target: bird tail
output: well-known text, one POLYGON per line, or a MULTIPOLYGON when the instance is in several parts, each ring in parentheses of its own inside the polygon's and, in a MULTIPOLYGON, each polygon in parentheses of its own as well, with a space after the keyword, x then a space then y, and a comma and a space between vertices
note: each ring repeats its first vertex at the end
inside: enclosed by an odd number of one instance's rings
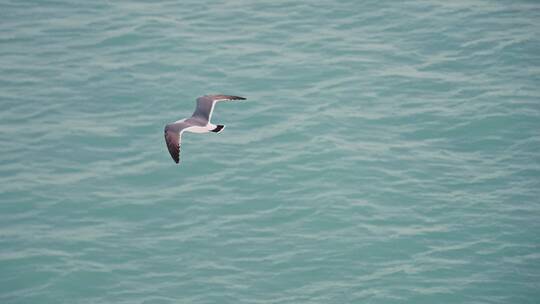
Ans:
POLYGON ((219 133, 220 132, 225 128, 225 125, 217 125, 216 128, 212 129, 211 132, 219 133))

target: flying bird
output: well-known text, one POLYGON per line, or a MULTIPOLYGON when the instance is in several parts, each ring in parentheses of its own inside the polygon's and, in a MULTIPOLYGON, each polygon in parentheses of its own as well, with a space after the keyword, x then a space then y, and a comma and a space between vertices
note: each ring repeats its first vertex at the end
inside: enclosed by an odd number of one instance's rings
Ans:
POLYGON ((243 100, 247 99, 239 96, 221 95, 206 95, 198 98, 196 108, 192 116, 188 118, 179 120, 173 123, 168 124, 165 126, 164 133, 166 144, 169 152, 171 156, 176 163, 179 163, 180 159, 181 141, 182 134, 186 131, 196 133, 206 133, 210 132, 219 133, 225 128, 225 125, 215 125, 210 122, 214 108, 216 103, 222 101, 243 100))

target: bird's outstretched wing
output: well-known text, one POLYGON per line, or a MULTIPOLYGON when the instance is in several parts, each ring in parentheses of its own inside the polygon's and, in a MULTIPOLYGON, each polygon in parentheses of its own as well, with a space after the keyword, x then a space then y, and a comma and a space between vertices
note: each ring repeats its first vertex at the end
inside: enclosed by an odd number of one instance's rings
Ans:
POLYGON ((193 118, 200 120, 206 124, 210 121, 214 107, 216 102, 222 101, 239 100, 244 100, 247 98, 237 96, 225 95, 205 95, 197 98, 197 105, 192 117, 193 118))
POLYGON ((184 122, 180 122, 178 123, 173 123, 166 125, 164 131, 165 141, 169 152, 171 156, 176 163, 179 163, 180 159, 181 137, 182 133, 189 127, 192 125, 184 122))

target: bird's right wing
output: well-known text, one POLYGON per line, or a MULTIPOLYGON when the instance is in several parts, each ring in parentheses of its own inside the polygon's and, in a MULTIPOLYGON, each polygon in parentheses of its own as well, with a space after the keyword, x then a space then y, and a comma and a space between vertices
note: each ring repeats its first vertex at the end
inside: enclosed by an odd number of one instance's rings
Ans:
POLYGON ((246 98, 238 96, 224 95, 205 95, 197 98, 197 105, 195 111, 192 116, 192 117, 200 119, 207 123, 211 118, 212 113, 216 102, 220 101, 237 100, 245 100, 246 98))
POLYGON ((164 131, 165 141, 169 152, 171 156, 176 163, 179 163, 180 157, 181 136, 183 132, 186 128, 192 126, 184 122, 177 123, 173 123, 166 125, 164 131))

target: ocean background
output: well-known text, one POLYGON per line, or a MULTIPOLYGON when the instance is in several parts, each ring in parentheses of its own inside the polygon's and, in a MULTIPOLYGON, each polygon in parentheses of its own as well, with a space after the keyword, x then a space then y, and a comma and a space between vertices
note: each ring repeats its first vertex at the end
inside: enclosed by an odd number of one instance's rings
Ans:
POLYGON ((514 303, 540 303, 540 1, 290 1, 276 0, 254 1, 36 1, 0 0, 0 303, 514 303), (222 134, 183 134, 181 165, 176 165, 167 152, 163 136, 164 124, 192 115, 197 97, 211 92, 247 96, 246 102, 219 103, 212 122, 228 125, 222 134))

